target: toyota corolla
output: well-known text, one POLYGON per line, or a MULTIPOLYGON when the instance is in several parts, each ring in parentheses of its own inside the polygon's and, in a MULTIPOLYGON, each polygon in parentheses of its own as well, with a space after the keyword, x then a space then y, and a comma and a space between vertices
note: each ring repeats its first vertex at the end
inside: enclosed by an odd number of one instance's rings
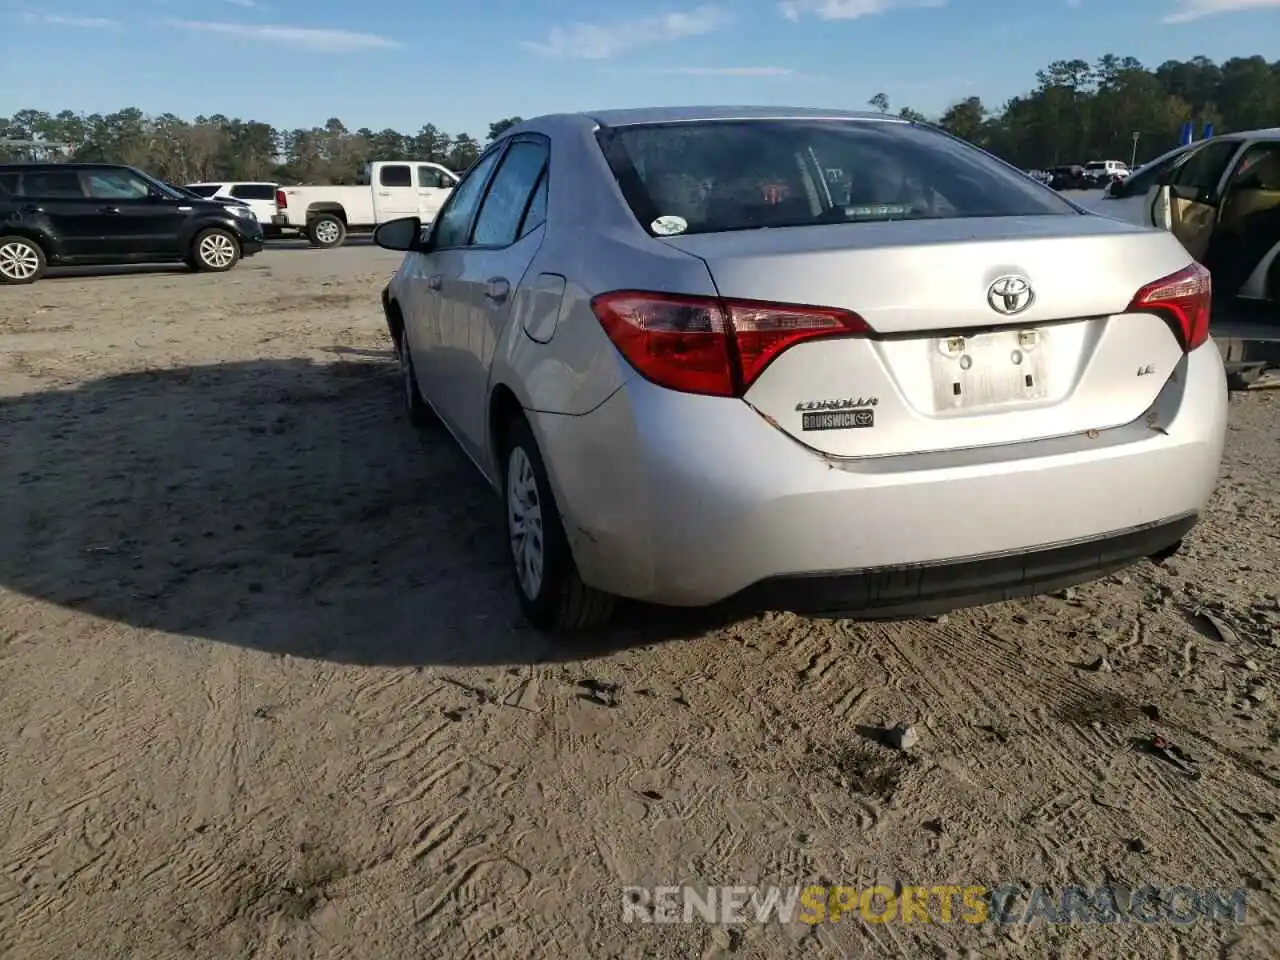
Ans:
POLYGON ((413 218, 382 225, 377 242, 407 255, 382 297, 412 422, 441 422, 504 500, 513 583, 527 619, 544 630, 601 623, 618 596, 683 607, 732 602, 839 616, 917 615, 1061 588, 1176 551, 1212 494, 1224 444, 1227 398, 1222 359, 1209 337, 1210 279, 1170 234, 1090 214, 995 158, 932 127, 880 115, 767 108, 678 108, 551 116, 521 123, 490 147, 459 184, 428 232, 413 218))

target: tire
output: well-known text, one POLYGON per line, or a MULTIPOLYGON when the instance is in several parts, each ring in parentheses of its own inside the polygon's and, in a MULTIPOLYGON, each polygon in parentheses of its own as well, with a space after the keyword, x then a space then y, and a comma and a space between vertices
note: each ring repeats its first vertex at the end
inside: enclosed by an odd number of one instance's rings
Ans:
POLYGON ((581 630, 606 624, 615 607, 617 598, 584 585, 578 572, 540 453, 528 423, 521 416, 508 424, 502 456, 502 493, 505 507, 507 542, 514 588, 526 620, 535 628, 548 632, 581 630))
POLYGON ((400 368, 403 400, 407 419, 416 428, 425 428, 434 422, 434 413, 423 398, 416 377, 416 371, 407 339, 402 332, 396 347, 400 368))
POLYGON ((193 240, 189 261, 198 272, 225 272, 233 268, 239 261, 241 254, 240 246, 235 236, 225 230, 218 228, 212 228, 201 231, 193 240))
POLYGON ((43 251, 39 244, 29 238, 13 235, 0 236, 0 284, 17 285, 33 283, 43 275, 47 267, 47 261, 43 251))
POLYGON ((307 224, 306 235, 312 246, 328 249, 339 246, 345 241, 347 230, 345 223, 338 217, 332 214, 320 214, 309 220, 307 224))

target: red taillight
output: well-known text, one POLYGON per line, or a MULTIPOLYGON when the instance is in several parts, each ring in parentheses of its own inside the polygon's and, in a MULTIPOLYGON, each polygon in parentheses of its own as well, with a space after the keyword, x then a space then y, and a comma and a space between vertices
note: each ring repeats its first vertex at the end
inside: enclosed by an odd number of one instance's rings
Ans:
POLYGON ((843 309, 622 290, 596 297, 591 304, 607 335, 637 371, 657 385, 684 392, 718 396, 740 396, 779 354, 798 343, 822 337, 855 336, 871 332, 862 317, 843 309))
POLYGON ((1184 269, 1148 284, 1138 291, 1128 308, 1128 312, 1153 312, 1161 314, 1170 323, 1181 342, 1185 351, 1189 352, 1204 344, 1209 338, 1212 293, 1210 272, 1197 262, 1184 269))
POLYGON ((283 190, 278 189, 275 196, 277 208, 283 210, 287 208, 287 196, 283 190))

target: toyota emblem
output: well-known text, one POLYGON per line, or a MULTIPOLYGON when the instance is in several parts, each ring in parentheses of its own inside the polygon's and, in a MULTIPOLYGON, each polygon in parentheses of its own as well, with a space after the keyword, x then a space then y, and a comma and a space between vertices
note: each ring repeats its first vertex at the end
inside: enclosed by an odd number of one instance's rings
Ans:
POLYGON ((1016 275, 998 277, 990 286, 988 292, 988 303, 995 312, 1005 315, 1017 315, 1028 309, 1035 302, 1035 293, 1027 277, 1016 275))

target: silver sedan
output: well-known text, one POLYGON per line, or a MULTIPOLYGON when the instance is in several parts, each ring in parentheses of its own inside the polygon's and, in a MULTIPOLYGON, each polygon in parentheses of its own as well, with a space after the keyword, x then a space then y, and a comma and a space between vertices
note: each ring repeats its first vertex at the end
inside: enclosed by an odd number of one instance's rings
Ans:
POLYGON ((505 502, 513 581, 527 619, 544 630, 601 623, 619 596, 681 607, 721 603, 867 618, 916 615, 1062 588, 1177 549, 1213 491, 1223 447, 1228 401, 1221 358, 1209 337, 1210 277, 1168 233, 1092 215, 998 160, 934 128, 879 115, 767 108, 681 108, 547 116, 513 127, 474 164, 428 231, 415 218, 383 224, 376 241, 407 256, 382 297, 400 363, 409 419, 444 425, 505 502))

